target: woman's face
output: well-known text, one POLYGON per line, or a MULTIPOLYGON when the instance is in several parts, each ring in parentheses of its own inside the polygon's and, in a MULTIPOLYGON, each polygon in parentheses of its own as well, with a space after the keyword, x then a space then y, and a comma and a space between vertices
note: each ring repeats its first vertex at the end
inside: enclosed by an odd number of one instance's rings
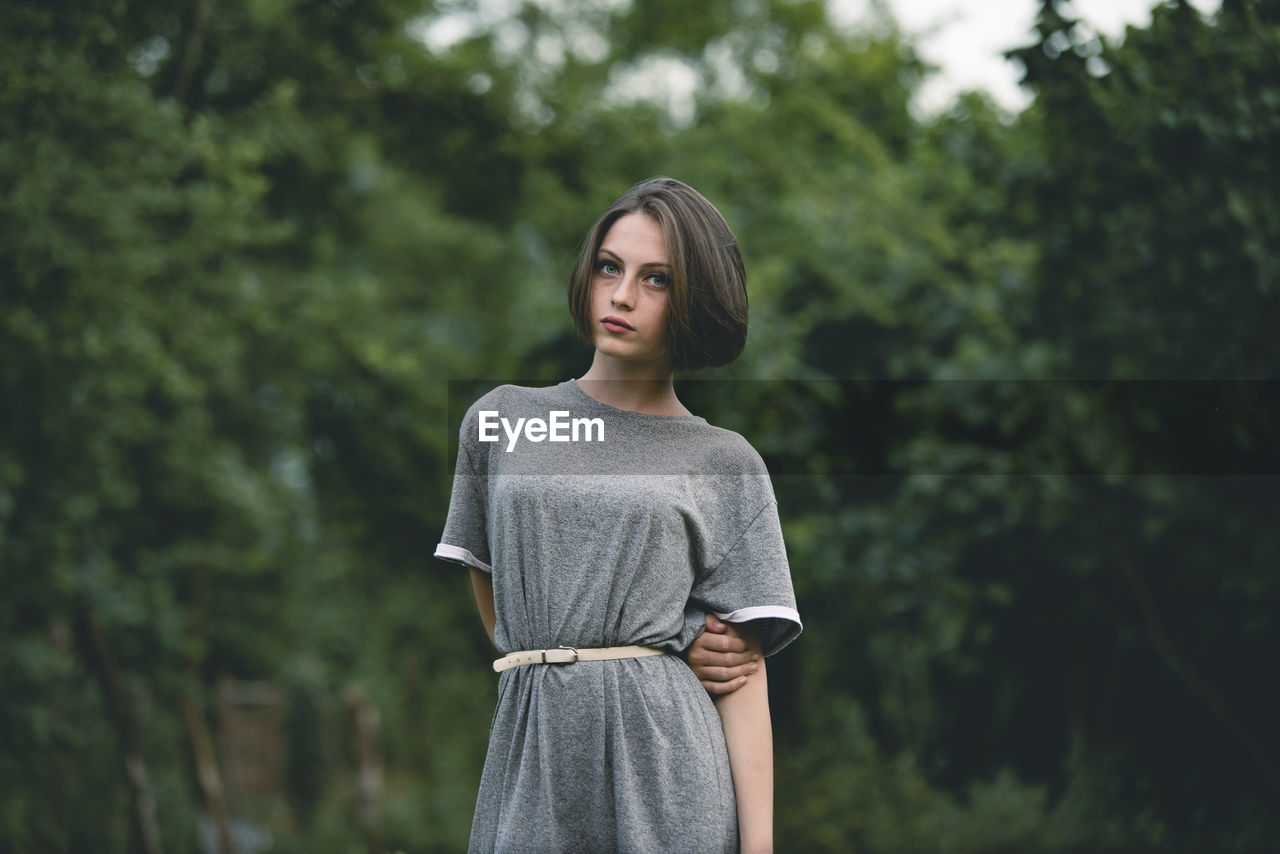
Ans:
POLYGON ((596 255, 591 281, 590 303, 593 340, 597 350, 602 355, 639 364, 650 363, 665 370, 669 360, 666 345, 666 319, 671 271, 662 229, 654 218, 645 213, 631 213, 616 220, 605 236, 596 255))

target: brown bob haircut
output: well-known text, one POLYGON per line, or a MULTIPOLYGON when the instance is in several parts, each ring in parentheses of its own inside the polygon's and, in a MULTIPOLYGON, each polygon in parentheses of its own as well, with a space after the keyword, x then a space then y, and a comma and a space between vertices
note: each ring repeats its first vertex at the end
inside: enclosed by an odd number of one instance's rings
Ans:
POLYGON ((580 335, 593 344, 590 296, 596 256, 606 235, 616 221, 627 214, 644 213, 654 218, 662 229, 670 264, 666 337, 672 370, 692 370, 729 364, 741 354, 746 341, 748 317, 745 269, 734 233, 714 206, 692 187, 671 178, 659 177, 637 184, 616 200, 594 225, 583 244, 569 283, 569 307, 580 335))

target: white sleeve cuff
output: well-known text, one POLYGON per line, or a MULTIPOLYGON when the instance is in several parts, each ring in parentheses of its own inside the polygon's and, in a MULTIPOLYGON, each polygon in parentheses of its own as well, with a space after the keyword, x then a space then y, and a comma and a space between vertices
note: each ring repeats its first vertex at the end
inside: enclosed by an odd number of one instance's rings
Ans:
POLYGON ((477 558, 467 549, 446 543, 439 543, 434 553, 435 557, 472 567, 483 571, 492 574, 492 567, 477 558))
POLYGON ((802 632, 802 624, 798 612, 794 609, 783 606, 753 606, 735 610, 727 613, 716 613, 717 618, 725 622, 741 623, 759 619, 777 619, 786 621, 792 624, 791 630, 774 642, 771 651, 766 651, 766 655, 787 645, 802 632))

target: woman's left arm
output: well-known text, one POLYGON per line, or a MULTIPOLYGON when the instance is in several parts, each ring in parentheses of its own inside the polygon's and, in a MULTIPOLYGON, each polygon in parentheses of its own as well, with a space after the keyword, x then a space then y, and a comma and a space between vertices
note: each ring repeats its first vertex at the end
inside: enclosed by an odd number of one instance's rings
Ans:
POLYGON ((759 653, 759 668, 742 688, 714 699, 725 735, 736 798, 741 852, 773 852, 773 761, 771 721, 768 700, 766 671, 759 629, 750 623, 740 626, 741 633, 747 642, 749 653, 759 653))
POLYGON ((469 567, 473 590, 480 615, 483 625, 491 642, 496 645, 495 636, 496 614, 493 583, 491 573, 483 572, 473 567, 469 567))

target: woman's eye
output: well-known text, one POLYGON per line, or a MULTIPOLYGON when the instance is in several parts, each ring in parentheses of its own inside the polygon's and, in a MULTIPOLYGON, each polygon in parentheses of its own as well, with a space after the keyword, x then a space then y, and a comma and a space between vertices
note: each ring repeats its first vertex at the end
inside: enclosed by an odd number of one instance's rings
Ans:
POLYGON ((614 262, 607 260, 599 260, 596 265, 596 269, 601 273, 608 276, 617 276, 620 272, 618 267, 614 262))
POLYGON ((658 273, 652 273, 647 278, 652 286, 663 288, 669 286, 669 279, 666 274, 658 273))

